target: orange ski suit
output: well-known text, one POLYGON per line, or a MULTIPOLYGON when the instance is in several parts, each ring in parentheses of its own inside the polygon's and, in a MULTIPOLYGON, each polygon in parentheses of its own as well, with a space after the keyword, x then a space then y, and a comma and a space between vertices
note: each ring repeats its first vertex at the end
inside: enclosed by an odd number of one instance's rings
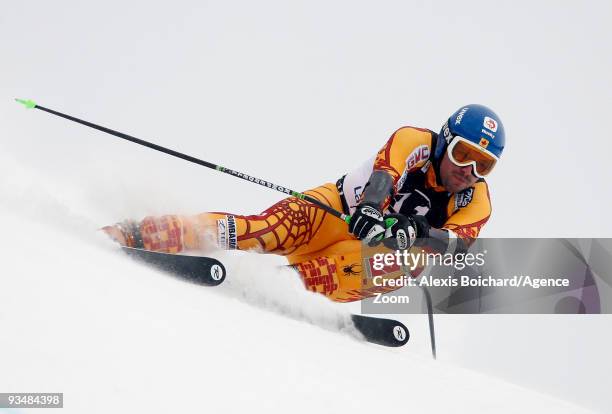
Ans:
MULTIPOLYGON (((361 242, 348 232, 348 224, 304 200, 290 197, 280 201, 258 215, 242 215, 223 213, 204 213, 193 216, 168 215, 157 217, 147 217, 140 222, 124 222, 116 225, 122 232, 128 246, 173 253, 189 250, 200 250, 212 246, 218 246, 225 249, 253 250, 258 252, 284 255, 300 274, 307 289, 327 295, 332 300, 344 302, 357 300, 394 289, 373 286, 370 280, 372 273, 367 256, 363 258, 361 242)), ((468 241, 475 239, 490 215, 491 209, 487 184, 482 178, 473 187, 456 194, 447 193, 438 183, 435 163, 430 158, 437 135, 429 130, 404 127, 396 131, 373 159, 369 160, 360 168, 342 177, 336 184, 329 183, 304 192, 337 210, 349 214, 353 212, 373 170, 385 170, 394 179, 394 195, 386 201, 384 211, 424 215, 432 227, 445 229, 468 241)))

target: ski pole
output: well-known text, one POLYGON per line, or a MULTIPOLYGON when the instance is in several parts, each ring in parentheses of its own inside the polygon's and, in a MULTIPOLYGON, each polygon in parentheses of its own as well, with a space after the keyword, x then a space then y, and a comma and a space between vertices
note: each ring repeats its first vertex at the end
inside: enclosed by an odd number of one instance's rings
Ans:
POLYGON ((270 182, 206 161, 173 150, 105 127, 38 105, 32 100, 15 99, 29 109, 38 109, 106 133, 149 148, 156 150, 181 159, 237 177, 245 180, 292 196, 309 202, 324 210, 334 216, 349 224, 351 216, 340 212, 316 199, 310 196, 270 182))

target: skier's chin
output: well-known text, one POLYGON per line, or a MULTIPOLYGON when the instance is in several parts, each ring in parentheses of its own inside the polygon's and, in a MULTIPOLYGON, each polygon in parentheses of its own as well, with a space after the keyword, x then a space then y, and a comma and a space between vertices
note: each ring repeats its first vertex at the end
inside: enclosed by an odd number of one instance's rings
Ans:
POLYGON ((451 177, 447 180, 444 180, 443 185, 447 192, 453 193, 457 193, 462 191, 469 187, 469 184, 462 181, 461 180, 451 177))
POLYGON ((450 193, 457 193, 463 190, 464 188, 463 186, 449 185, 448 185, 444 188, 450 193))

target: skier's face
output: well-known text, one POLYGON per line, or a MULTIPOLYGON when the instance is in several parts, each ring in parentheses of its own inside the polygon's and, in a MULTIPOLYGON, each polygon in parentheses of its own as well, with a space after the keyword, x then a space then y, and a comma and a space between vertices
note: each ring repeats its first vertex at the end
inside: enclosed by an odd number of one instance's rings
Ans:
POLYGON ((478 179, 472 172, 472 166, 470 165, 461 167, 456 165, 452 162, 450 160, 447 153, 445 151, 440 167, 440 177, 443 185, 448 192, 455 193, 463 190, 474 185, 478 179))

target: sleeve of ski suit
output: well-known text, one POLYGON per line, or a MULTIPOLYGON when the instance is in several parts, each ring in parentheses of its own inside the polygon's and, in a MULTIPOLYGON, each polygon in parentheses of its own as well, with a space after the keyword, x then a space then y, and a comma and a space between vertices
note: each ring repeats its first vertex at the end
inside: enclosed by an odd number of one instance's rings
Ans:
POLYGON ((432 134, 429 130, 410 127, 402 127, 393 133, 389 140, 377 154, 374 165, 374 171, 386 171, 393 179, 393 193, 395 194, 401 186, 402 176, 412 171, 423 167, 428 160, 431 154, 432 142, 432 134))
POLYGON ((479 180, 474 186, 474 189, 471 195, 471 200, 465 200, 466 194, 456 194, 450 199, 448 207, 449 212, 449 216, 442 229, 450 230, 469 245, 477 238, 482 228, 489 219, 492 210, 487 182, 483 180, 479 180), (460 206, 467 203, 464 208, 460 206))

